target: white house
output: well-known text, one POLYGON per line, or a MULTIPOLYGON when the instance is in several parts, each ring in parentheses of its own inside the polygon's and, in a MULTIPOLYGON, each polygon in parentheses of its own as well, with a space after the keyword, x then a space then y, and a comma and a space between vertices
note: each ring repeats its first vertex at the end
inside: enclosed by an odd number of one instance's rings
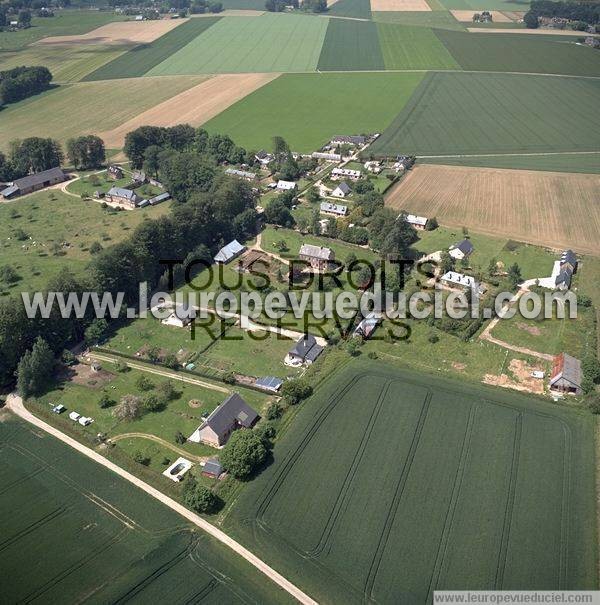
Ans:
POLYGON ((331 194, 331 196, 340 198, 344 198, 350 194, 351 190, 349 186, 345 182, 341 182, 333 191, 331 194))
POLYGON ((320 212, 324 214, 330 214, 336 216, 346 216, 348 211, 348 207, 344 205, 338 204, 334 204, 327 202, 322 202, 320 206, 320 212))
POLYGON ((183 328, 189 325, 196 316, 196 310, 191 306, 185 306, 180 304, 175 306, 174 312, 161 322, 166 325, 183 328))
POLYGON ((235 240, 234 240, 225 246, 220 249, 214 258, 215 263, 222 263, 224 264, 229 262, 241 254, 247 248, 235 240))
POLYGON ((451 245, 449 249, 449 253, 451 257, 457 260, 461 260, 469 256, 475 249, 469 239, 465 239, 455 245, 451 245))
POLYGON ((290 190, 294 190, 296 187, 296 183, 291 181, 279 180, 277 184, 277 189, 280 190, 286 191, 290 190))
POLYGON ((361 170, 355 170, 344 168, 334 168, 331 173, 332 179, 343 178, 348 178, 352 180, 356 180, 360 178, 361 174, 361 170))
POLYGON ((411 214, 404 215, 404 221, 410 224, 416 229, 419 230, 425 230, 427 225, 428 219, 424 217, 411 214))

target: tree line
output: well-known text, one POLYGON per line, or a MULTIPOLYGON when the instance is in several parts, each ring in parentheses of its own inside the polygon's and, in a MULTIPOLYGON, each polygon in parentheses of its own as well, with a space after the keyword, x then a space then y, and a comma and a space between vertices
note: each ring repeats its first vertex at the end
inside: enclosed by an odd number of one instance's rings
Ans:
POLYGON ((41 93, 49 88, 52 78, 51 72, 44 66, 23 66, 4 71, 0 71, 0 106, 20 101, 33 95, 41 93))
POLYGON ((539 17, 560 18, 580 23, 584 26, 589 25, 597 25, 600 21, 600 2, 570 2, 547 0, 533 0, 530 5, 529 11, 524 15, 524 22, 528 28, 537 28, 539 25, 539 17))

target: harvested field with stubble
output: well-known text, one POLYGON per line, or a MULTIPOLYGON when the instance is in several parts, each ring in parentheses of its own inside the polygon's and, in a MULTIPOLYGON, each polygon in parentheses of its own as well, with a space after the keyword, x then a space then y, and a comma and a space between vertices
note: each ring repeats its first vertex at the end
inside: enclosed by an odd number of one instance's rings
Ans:
POLYGON ((600 189, 600 175, 594 175, 453 166, 419 165, 388 193, 385 204, 392 208, 405 210, 427 216, 436 216, 441 223, 453 227, 469 227, 475 231, 558 248, 572 248, 583 253, 600 254, 600 207, 597 196, 600 189))
POLYGON ((170 126, 181 123, 187 123, 193 126, 198 126, 211 119, 236 102, 279 76, 279 74, 231 74, 215 76, 143 112, 113 129, 99 133, 108 148, 117 149, 123 146, 125 135, 141 125, 170 126))
POLYGON ((113 22, 102 26, 87 33, 78 35, 57 36, 45 37, 35 44, 46 46, 76 46, 100 44, 105 45, 119 45, 148 43, 153 41, 187 21, 187 19, 176 20, 168 19, 160 19, 162 20, 113 22))
POLYGON ((425 0, 371 0, 371 11, 395 11, 430 12, 431 8, 425 0))

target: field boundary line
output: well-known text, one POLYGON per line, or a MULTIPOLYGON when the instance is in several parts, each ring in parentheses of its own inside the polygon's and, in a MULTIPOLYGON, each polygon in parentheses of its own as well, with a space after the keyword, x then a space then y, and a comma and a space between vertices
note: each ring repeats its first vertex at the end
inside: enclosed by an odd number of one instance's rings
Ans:
POLYGON ((564 590, 567 581, 568 565, 569 559, 568 555, 569 545, 569 517, 571 488, 572 450, 572 436, 570 426, 565 423, 563 429, 565 448, 563 459, 563 497, 561 505, 561 536, 560 551, 559 588, 564 590))
MULTIPOLYGON (((491 154, 456 154, 434 155, 416 155, 417 159, 423 159, 466 158, 495 157, 516 157, 543 156, 566 155, 596 155, 600 154, 600 150, 598 151, 569 151, 547 152, 515 152, 491 154)), ((512 171, 516 169, 508 169, 512 171)), ((531 169, 523 169, 527 171, 531 169)))
POLYGON ((22 399, 14 394, 10 394, 7 399, 7 408, 23 420, 39 428, 68 445, 87 457, 107 468, 170 508, 207 533, 240 556, 301 603, 305 605, 316 605, 318 603, 247 549, 237 542, 227 534, 174 500, 106 458, 35 416, 24 407, 22 399))
MULTIPOLYGON (((377 577, 381 563, 404 491, 409 477, 426 420, 428 415, 433 394, 428 388, 423 401, 422 406, 414 431, 410 446, 391 502, 372 562, 370 566, 364 589, 365 602, 369 599, 376 600, 373 594, 377 577)), ((391 380, 391 383, 400 381, 391 380)))
POLYGON ((0 551, 4 550, 22 538, 42 527, 51 521, 59 517, 68 511, 69 507, 65 506, 61 506, 40 518, 12 536, 6 539, 0 543, 0 551))

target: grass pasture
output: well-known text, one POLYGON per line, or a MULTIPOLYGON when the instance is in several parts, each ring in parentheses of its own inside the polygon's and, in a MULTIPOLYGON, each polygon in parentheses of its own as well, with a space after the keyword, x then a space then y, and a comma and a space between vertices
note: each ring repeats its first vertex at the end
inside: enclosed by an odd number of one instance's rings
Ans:
POLYGON ((343 17, 347 17, 363 19, 371 19, 371 13, 370 0, 339 0, 329 8, 328 13, 334 16, 343 17))
POLYGON ((250 600, 263 603, 289 603, 288 598, 257 571, 172 511, 105 468, 79 454, 59 441, 4 414, 0 423, 0 449, 2 453, 0 508, 3 512, 0 528, 3 538, 0 560, 5 573, 2 584, 3 599, 7 602, 23 601, 113 603, 132 599, 148 602, 164 599, 167 593, 171 603, 188 602, 200 598, 205 602, 246 603, 250 600))
POLYGON ((426 76, 413 96, 391 125, 368 150, 376 155, 389 156, 405 153, 432 157, 457 154, 492 154, 542 152, 600 151, 600 116, 596 109, 600 100, 600 82, 594 80, 506 74, 434 73, 426 76), (576 104, 577 112, 565 112, 564 108, 576 104))
POLYGON ((363 603, 365 598, 381 603, 427 603, 435 589, 511 589, 528 585, 541 589, 596 588, 596 572, 595 504, 593 423, 591 417, 511 393, 477 387, 357 361, 334 376, 306 405, 276 450, 275 461, 241 496, 227 522, 242 539, 254 544, 289 577, 302 583, 321 602, 363 603))
POLYGON ((437 36, 462 68, 471 71, 493 71, 590 76, 597 76, 600 72, 600 54, 590 47, 575 44, 575 38, 566 38, 562 36, 554 36, 487 33, 480 32, 471 33, 441 29, 436 31, 437 36))
POLYGON ((218 17, 213 18, 208 17, 199 19, 191 19, 172 30, 151 43, 136 46, 116 59, 91 73, 84 79, 88 80, 106 80, 137 77, 145 75, 151 69, 181 49, 219 21, 218 17))
POLYGON ((436 216, 442 224, 459 229, 465 225, 481 233, 559 248, 572 248, 579 251, 594 254, 600 254, 600 208, 596 202, 600 176, 594 175, 447 166, 420 165, 387 194, 386 205, 428 216, 436 216))
POLYGON ((377 25, 370 21, 360 21, 340 19, 330 19, 317 68, 321 71, 366 70, 383 70, 385 67, 380 46, 377 25))
POLYGON ((163 78, 138 78, 124 81, 117 94, 114 81, 84 82, 58 87, 20 102, 8 106, 0 112, 0 149, 7 151, 11 140, 18 136, 22 138, 34 136, 51 137, 64 144, 68 138, 89 133, 99 133, 116 127, 164 101, 202 82, 204 78, 196 76, 163 78))
POLYGON ((167 58, 148 71, 148 75, 167 75, 217 73, 311 71, 316 68, 327 28, 328 20, 302 15, 267 14, 260 17, 225 17, 179 50, 170 54, 167 58))
POLYGON ((0 287, 1 293, 39 289, 46 286, 48 280, 66 267, 76 273, 82 272, 91 258, 88 247, 95 241, 99 241, 104 247, 113 244, 128 236, 131 230, 147 217, 155 218, 167 212, 170 207, 169 203, 130 212, 109 212, 95 202, 84 202, 76 197, 55 190, 37 193, 14 202, 0 204, 0 266, 7 264, 15 268, 21 279, 10 288, 0 287), (28 239, 20 241, 15 234, 20 228, 28 239), (54 245, 58 245, 60 249, 53 250, 54 245))
POLYGON ((461 68, 437 37, 432 30, 427 28, 403 26, 392 23, 377 23, 381 47, 386 69, 459 69, 461 68))
POLYGON ((323 145, 332 136, 341 132, 382 132, 400 109, 407 101, 422 78, 422 74, 379 73, 321 74, 285 74, 230 107, 204 125, 209 132, 227 133, 240 145, 248 149, 271 148, 273 135, 281 135, 288 142, 294 151, 311 152, 323 145))

